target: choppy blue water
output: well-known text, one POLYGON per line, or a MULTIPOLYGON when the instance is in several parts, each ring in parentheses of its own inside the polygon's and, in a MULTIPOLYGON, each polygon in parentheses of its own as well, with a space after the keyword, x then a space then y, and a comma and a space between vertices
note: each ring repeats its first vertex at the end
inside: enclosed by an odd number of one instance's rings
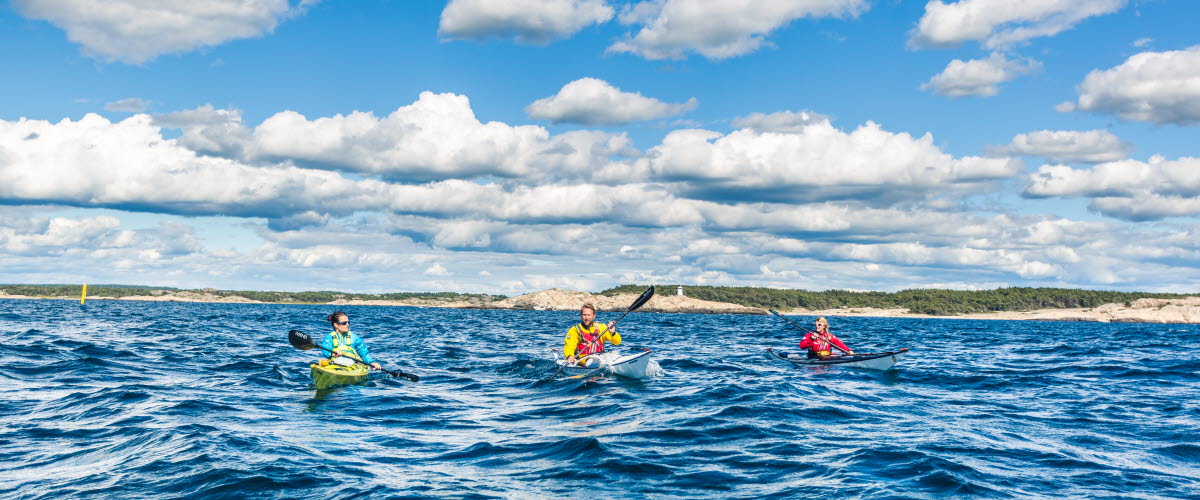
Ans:
MULTIPOLYGON (((573 496, 593 498, 822 498, 1028 497, 1200 498, 1200 326, 831 317, 831 328, 857 350, 914 349, 895 369, 882 373, 843 368, 800 368, 768 358, 764 348, 794 346, 800 333, 775 317, 633 313, 621 323, 626 345, 651 347, 664 375, 644 381, 616 378, 540 381, 554 370, 550 352, 578 315, 570 312, 456 310, 362 306, 345 308, 383 366, 421 375, 419 384, 385 377, 319 394, 312 388, 307 364, 317 353, 291 348, 285 334, 294 327, 320 339, 330 306, 298 306, 97 301, 0 300, 0 495, 19 498, 143 497, 270 498, 535 498, 573 496)), ((601 312, 600 321, 614 320, 616 313, 601 312)))

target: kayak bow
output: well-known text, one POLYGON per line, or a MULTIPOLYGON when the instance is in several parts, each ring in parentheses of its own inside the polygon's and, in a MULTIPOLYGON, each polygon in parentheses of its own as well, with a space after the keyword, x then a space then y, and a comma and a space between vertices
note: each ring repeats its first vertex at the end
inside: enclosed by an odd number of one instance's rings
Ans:
POLYGON ((612 351, 591 355, 587 357, 597 361, 587 366, 583 366, 575 364, 567 364, 564 359, 557 359, 556 363, 562 368, 562 372, 568 375, 586 375, 595 372, 606 372, 626 377, 639 379, 647 377, 652 350, 647 349, 630 355, 623 356, 618 352, 612 351))
POLYGON ((323 389, 335 386, 359 384, 368 378, 370 370, 368 367, 358 364, 344 366, 333 364, 322 365, 318 363, 313 363, 310 365, 313 382, 317 389, 323 389))

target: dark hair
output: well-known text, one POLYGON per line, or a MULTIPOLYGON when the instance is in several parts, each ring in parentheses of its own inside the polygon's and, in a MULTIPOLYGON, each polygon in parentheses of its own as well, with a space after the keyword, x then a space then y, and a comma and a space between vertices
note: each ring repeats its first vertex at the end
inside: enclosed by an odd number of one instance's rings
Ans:
POLYGON ((348 318, 347 314, 339 310, 335 311, 328 316, 327 319, 332 325, 337 322, 340 316, 345 316, 348 318))
POLYGON ((584 303, 580 309, 581 313, 583 309, 591 309, 595 314, 596 310, 595 307, 590 303, 584 303))

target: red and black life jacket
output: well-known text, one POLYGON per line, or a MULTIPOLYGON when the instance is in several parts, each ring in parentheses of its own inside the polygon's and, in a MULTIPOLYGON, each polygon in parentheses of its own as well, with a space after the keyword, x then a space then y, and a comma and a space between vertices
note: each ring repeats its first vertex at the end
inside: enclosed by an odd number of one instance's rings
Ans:
POLYGON ((604 352, 604 342, 600 340, 602 336, 597 325, 594 322, 590 331, 580 324, 575 327, 579 335, 579 342, 576 348, 576 357, 581 357, 604 352))

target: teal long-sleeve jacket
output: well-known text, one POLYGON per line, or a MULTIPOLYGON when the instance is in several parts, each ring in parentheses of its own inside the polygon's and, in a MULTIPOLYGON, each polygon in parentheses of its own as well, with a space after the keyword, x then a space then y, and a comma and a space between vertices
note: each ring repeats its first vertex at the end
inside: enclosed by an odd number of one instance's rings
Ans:
MULTIPOLYGON (((348 343, 360 359, 368 364, 375 362, 369 353, 369 349, 363 340, 352 332, 348 331, 346 335, 341 337, 346 340, 340 343, 344 345, 348 343)), ((320 345, 325 349, 335 350, 335 337, 339 334, 336 331, 328 333, 320 345)))

